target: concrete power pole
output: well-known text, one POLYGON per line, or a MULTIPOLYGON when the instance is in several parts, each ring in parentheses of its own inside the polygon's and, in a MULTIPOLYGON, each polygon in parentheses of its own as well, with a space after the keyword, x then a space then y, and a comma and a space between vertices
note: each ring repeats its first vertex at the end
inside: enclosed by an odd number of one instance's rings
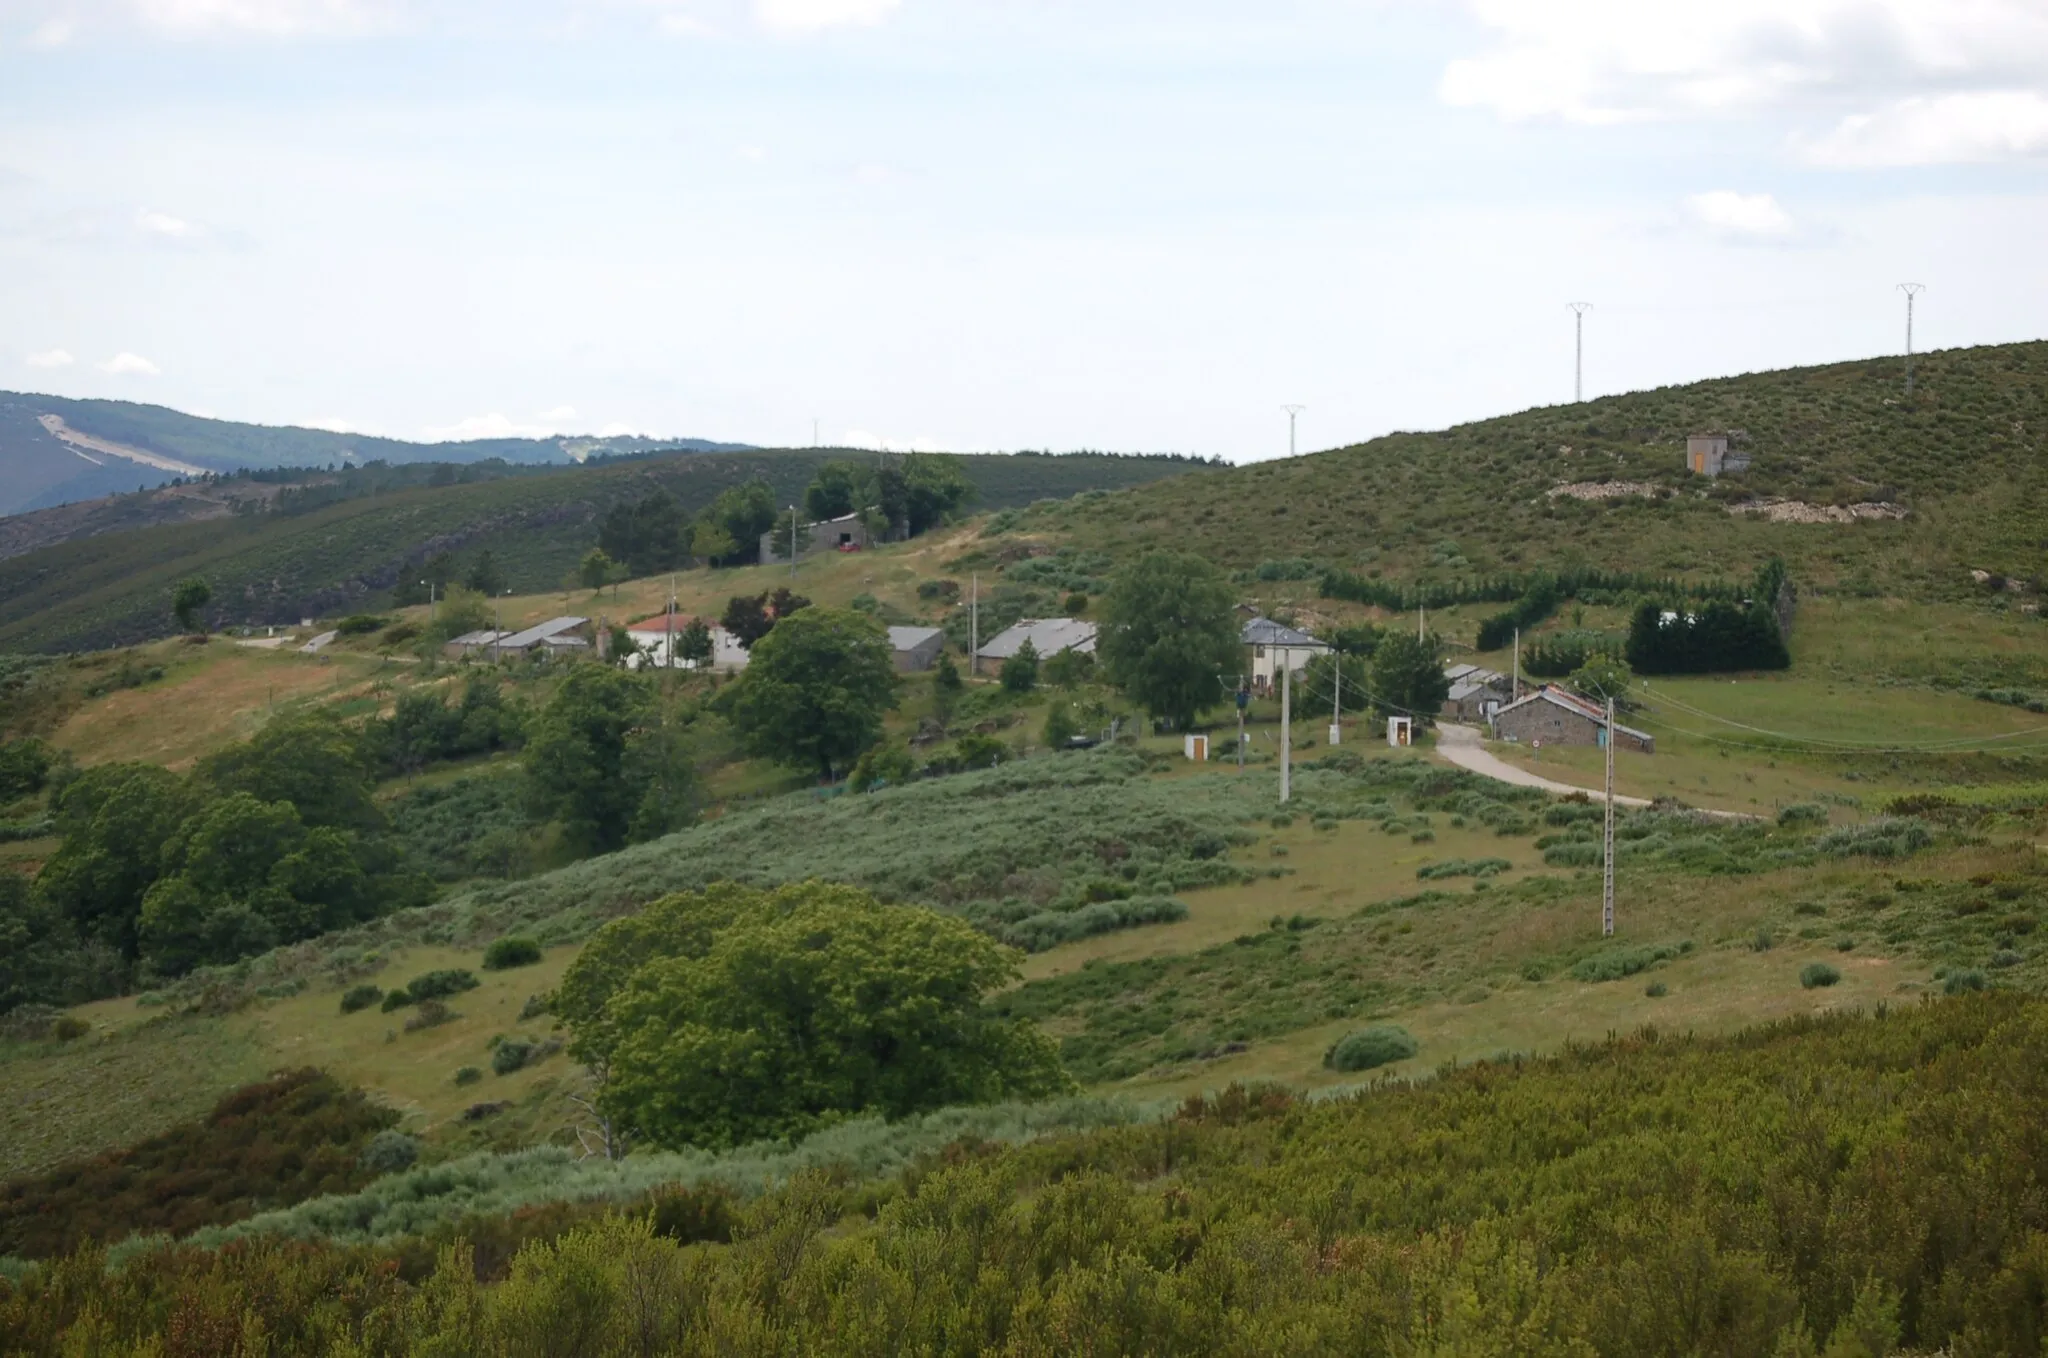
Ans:
POLYGON ((1281 652, 1282 698, 1281 731, 1280 800, 1283 804, 1291 800, 1291 664, 1285 652, 1281 652))
POLYGON ((1281 407, 1289 416, 1289 458, 1296 456, 1296 420, 1299 413, 1305 410, 1305 406, 1297 404, 1288 404, 1281 407))
POLYGON ((1333 648, 1331 652, 1333 664, 1333 712, 1329 735, 1329 744, 1334 747, 1340 744, 1341 734, 1341 655, 1333 648))
POLYGON ((1925 285, 1917 283, 1903 283, 1896 286, 1906 295, 1905 394, 1909 397, 1913 394, 1914 386, 1913 364, 1914 344, 1913 336, 1915 301, 1918 294, 1925 290, 1925 285))
POLYGON ((1603 875, 1603 936, 1613 936, 1615 924, 1614 840, 1614 751, 1615 747, 1614 728, 1615 702, 1610 695, 1605 703, 1605 797, 1603 875))
POLYGON ((978 675, 978 573, 971 575, 971 593, 970 614, 971 618, 970 645, 970 675, 978 675))
POLYGON ((1519 701, 1520 695, 1519 640, 1519 627, 1514 630, 1514 650, 1513 671, 1511 691, 1511 701, 1519 701))
POLYGON ((1591 303, 1575 302, 1567 305, 1575 316, 1575 374, 1574 403, 1583 403, 1583 316, 1593 308, 1591 303))
POLYGON ((791 548, 790 575, 793 581, 796 573, 798 551, 797 546, 797 536, 798 528, 796 507, 793 503, 790 507, 791 521, 791 548))

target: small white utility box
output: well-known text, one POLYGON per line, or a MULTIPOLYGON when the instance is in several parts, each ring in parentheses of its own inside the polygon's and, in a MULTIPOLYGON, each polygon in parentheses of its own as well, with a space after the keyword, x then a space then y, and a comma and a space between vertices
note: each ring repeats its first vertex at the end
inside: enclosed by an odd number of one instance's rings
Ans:
POLYGON ((1333 722, 1328 728, 1328 744, 1333 747, 1341 745, 1341 725, 1333 722))
POLYGON ((1191 761, 1206 762, 1209 757, 1209 737, 1205 734, 1188 733, 1184 738, 1184 749, 1186 758, 1191 761))
POLYGON ((1405 716, 1389 716, 1387 724, 1387 740, 1390 747, 1399 748, 1411 746, 1413 737, 1413 718, 1405 716))

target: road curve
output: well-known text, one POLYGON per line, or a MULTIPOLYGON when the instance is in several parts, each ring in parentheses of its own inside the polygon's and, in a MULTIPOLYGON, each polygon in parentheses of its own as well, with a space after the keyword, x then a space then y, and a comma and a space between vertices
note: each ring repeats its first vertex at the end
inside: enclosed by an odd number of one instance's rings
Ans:
MULTIPOLYGON (((1585 788, 1544 778, 1500 759, 1484 749, 1480 732, 1475 728, 1445 723, 1437 728, 1437 752, 1449 762, 1474 773, 1513 785, 1537 788, 1559 794, 1582 793, 1597 797, 1602 795, 1602 789, 1585 788)), ((1645 799, 1616 795, 1616 805, 1639 808, 1652 805, 1645 799)))

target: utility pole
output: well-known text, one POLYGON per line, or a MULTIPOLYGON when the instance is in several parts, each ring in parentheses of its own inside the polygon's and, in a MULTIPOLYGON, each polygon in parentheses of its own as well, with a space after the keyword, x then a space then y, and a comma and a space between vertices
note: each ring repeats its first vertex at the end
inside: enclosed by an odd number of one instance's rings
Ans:
POLYGON ((1238 722, 1237 767, 1241 774, 1244 767, 1246 741, 1245 722, 1250 696, 1244 675, 1239 675, 1240 682, 1235 695, 1235 704, 1238 722))
POLYGON ((1925 289, 1925 285, 1917 283, 1900 283, 1897 288, 1906 295, 1905 394, 1909 397, 1913 394, 1914 382, 1912 361, 1914 352, 1913 334, 1915 302, 1917 295, 1925 289))
POLYGON ((1514 647, 1513 674, 1511 690, 1511 701, 1520 701, 1519 638, 1519 626, 1514 629, 1514 647))
POLYGON ((422 579, 420 583, 428 584, 430 591, 430 625, 437 620, 437 588, 436 583, 430 580, 422 579))
POLYGON ((813 448, 820 446, 819 429, 819 420, 814 416, 813 423, 813 448))
POLYGON ((1426 606, 1418 602, 1418 642, 1426 642, 1426 606))
POLYGON ((1614 724, 1615 702, 1611 695, 1605 699, 1605 784, 1603 918, 1603 936, 1613 936, 1615 923, 1614 848, 1614 747, 1614 724))
POLYGON ((1574 403, 1583 403, 1583 318, 1585 313, 1593 309, 1591 303, 1581 302, 1567 304, 1575 316, 1575 374, 1574 403))
POLYGON ((1291 799, 1291 666, 1284 657, 1281 662, 1282 686, 1280 800, 1283 804, 1291 799))
POLYGON ((1289 421, 1289 458, 1296 456, 1296 418, 1306 407, 1299 404, 1288 404, 1281 407, 1288 415, 1289 421))
POLYGON ((791 580, 795 577, 797 561, 797 509, 793 503, 790 507, 791 523, 791 549, 790 572, 791 580))
POLYGON ((971 610, 970 674, 978 675, 978 572, 971 576, 971 610))
POLYGON ((664 669, 670 672, 669 679, 669 686, 672 690, 672 673, 674 666, 674 635, 673 622, 676 603, 675 576, 671 574, 671 588, 665 606, 665 627, 663 663, 664 669))
POLYGON ((1329 735, 1329 744, 1334 747, 1340 743, 1341 727, 1341 655, 1333 647, 1331 651, 1333 663, 1333 712, 1329 735))

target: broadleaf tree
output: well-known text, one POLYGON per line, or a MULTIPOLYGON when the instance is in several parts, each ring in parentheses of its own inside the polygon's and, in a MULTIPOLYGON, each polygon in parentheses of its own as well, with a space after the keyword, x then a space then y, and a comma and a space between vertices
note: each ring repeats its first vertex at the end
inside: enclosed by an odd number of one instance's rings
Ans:
POLYGON ((946 1106, 1053 1095, 1072 1089, 1051 1041, 1028 1022, 997 1017, 983 1001, 1017 977, 1017 954, 958 918, 920 907, 883 904, 856 888, 808 881, 768 893, 730 886, 661 901, 639 916, 605 926, 565 976, 553 1007, 573 1033, 575 1053, 604 1075, 599 1106, 654 1145, 727 1147, 762 1138, 797 1136, 865 1112, 896 1118, 946 1106))
POLYGON ((875 618, 849 610, 806 608, 778 619, 771 631, 753 646, 747 669, 717 700, 752 752, 787 763, 813 767, 826 777, 850 764, 882 735, 884 714, 895 706, 898 683, 886 630, 875 618))
POLYGON ((1167 551, 1151 553, 1118 575, 1103 599, 1096 653, 1111 680, 1152 715, 1184 730, 1201 712, 1228 696, 1218 677, 1234 675, 1243 666, 1234 594, 1224 573, 1203 558, 1189 553, 1167 551))

